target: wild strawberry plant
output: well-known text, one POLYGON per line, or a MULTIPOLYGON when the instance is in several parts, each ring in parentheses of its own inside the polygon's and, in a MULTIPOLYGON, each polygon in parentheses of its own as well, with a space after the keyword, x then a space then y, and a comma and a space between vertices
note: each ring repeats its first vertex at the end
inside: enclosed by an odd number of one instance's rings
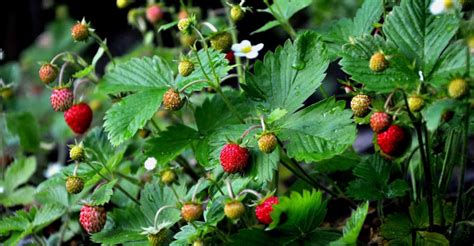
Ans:
MULTIPOLYGON (((312 4, 312 0, 263 0, 268 8, 256 11, 245 2, 229 3, 222 0, 221 25, 213 24, 204 18, 200 10, 182 1, 180 13, 170 6, 155 3, 129 10, 128 22, 143 34, 145 48, 116 58, 91 24, 83 20, 72 26, 70 36, 78 43, 94 41, 100 46, 94 58, 88 61, 71 50, 64 50, 39 67, 39 78, 51 91, 50 102, 53 110, 64 114, 64 120, 75 135, 69 150, 70 164, 59 173, 33 187, 26 183, 36 169, 35 156, 23 157, 40 141, 28 134, 31 128, 21 127, 33 117, 28 114, 6 113, 6 122, 10 135, 18 135, 21 147, 10 166, 6 168, 0 181, 2 206, 8 209, 0 224, 0 236, 6 245, 15 245, 25 238, 32 238, 36 244, 59 244, 80 238, 85 243, 140 245, 354 245, 361 242, 379 244, 410 245, 462 245, 472 238, 472 199, 464 178, 468 162, 467 148, 472 125, 470 91, 474 71, 473 66, 474 35, 469 4, 459 1, 404 0, 398 1, 365 0, 353 19, 341 19, 313 30, 297 29, 290 24, 292 16, 312 4), (289 38, 273 51, 239 36, 239 20, 270 14, 274 19, 253 33, 282 28, 289 38), (330 64, 339 64, 347 79, 341 82, 348 95, 342 98, 326 94, 323 84, 330 64), (358 131, 370 126, 373 131, 374 154, 358 154, 353 147, 358 131), (168 31, 179 32, 180 45, 168 51, 155 45, 153 39, 168 31), (93 95, 107 95, 111 102, 102 116, 93 95), (96 72, 96 64, 105 53, 110 61, 103 76, 96 72), (320 90, 324 98, 316 102, 312 95, 320 90), (61 224, 52 233, 45 230, 54 224, 61 224), (454 194, 449 184, 455 181, 457 185, 454 194)), ((118 8, 128 8, 130 2, 117 0, 118 8)), ((3 86, 2 94, 12 87, 3 86)))

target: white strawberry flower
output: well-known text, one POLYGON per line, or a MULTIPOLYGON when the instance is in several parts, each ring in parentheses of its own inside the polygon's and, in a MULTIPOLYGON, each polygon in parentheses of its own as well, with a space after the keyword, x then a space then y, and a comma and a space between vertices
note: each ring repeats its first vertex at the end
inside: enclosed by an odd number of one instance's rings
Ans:
POLYGON ((2 186, 0 186, 0 194, 4 193, 5 192, 5 188, 2 186))
POLYGON ((49 165, 48 165, 47 169, 44 171, 43 175, 47 178, 49 178, 55 175, 60 172, 63 167, 64 166, 60 163, 53 163, 49 165))
POLYGON ((233 44, 231 48, 234 53, 235 56, 244 57, 248 59, 253 59, 257 57, 258 56, 258 52, 262 49, 264 45, 262 43, 252 46, 252 44, 247 40, 243 40, 242 42, 237 44, 233 44))
POLYGON ((434 15, 437 15, 449 12, 453 10, 454 10, 458 3, 457 0, 433 0, 433 2, 431 3, 429 8, 431 13, 434 15))
POLYGON ((153 170, 153 168, 154 170, 157 164, 157 161, 154 157, 150 157, 145 160, 144 165, 145 169, 147 169, 149 171, 153 170))

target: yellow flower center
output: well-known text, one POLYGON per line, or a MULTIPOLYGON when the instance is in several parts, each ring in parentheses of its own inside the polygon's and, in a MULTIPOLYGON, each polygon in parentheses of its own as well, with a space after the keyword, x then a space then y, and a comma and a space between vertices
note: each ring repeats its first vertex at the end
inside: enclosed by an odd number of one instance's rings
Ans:
POLYGON ((451 9, 453 6, 454 5, 453 0, 444 0, 444 5, 446 9, 451 9))
POLYGON ((243 47, 241 51, 243 52, 241 53, 248 53, 252 51, 252 46, 247 46, 243 47))

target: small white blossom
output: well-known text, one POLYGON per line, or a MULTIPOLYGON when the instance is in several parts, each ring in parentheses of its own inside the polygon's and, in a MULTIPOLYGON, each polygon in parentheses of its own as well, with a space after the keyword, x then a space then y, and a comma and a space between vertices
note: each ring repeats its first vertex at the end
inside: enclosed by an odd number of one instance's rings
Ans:
POLYGON ((59 163, 53 163, 49 165, 48 165, 47 169, 43 173, 46 178, 49 178, 60 172, 63 167, 63 165, 59 163))
POLYGON ((234 52, 234 55, 237 56, 241 57, 245 57, 248 59, 253 59, 257 57, 258 56, 258 52, 262 49, 264 45, 262 43, 252 46, 252 44, 247 40, 243 40, 241 43, 237 44, 233 44, 231 48, 234 52))
POLYGON ((0 194, 4 193, 5 189, 3 186, 0 186, 0 194))
POLYGON ((156 166, 157 165, 157 161, 154 157, 150 157, 145 160, 144 165, 145 169, 147 169, 149 171, 153 170, 156 166))
POLYGON ((434 15, 437 15, 449 12, 455 8, 457 4, 457 0, 433 0, 433 2, 431 3, 429 8, 431 13, 434 15))

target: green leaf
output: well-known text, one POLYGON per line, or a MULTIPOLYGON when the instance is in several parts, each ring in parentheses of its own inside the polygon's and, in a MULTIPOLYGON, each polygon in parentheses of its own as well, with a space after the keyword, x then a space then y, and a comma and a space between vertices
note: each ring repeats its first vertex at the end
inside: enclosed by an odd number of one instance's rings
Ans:
POLYGON ((34 219, 32 223, 32 227, 33 227, 35 232, 39 231, 43 228, 54 222, 54 221, 58 219, 66 212, 66 208, 52 204, 46 204, 37 211, 34 219))
POLYGON ((35 192, 35 188, 31 186, 24 186, 14 191, 4 198, 0 198, 0 204, 1 204, 6 207, 10 207, 18 205, 25 205, 29 204, 33 202, 33 196, 35 192))
MULTIPOLYGON (((204 49, 199 50, 198 53, 199 61, 194 54, 190 57, 190 61, 194 64, 194 70, 189 76, 183 77, 179 73, 174 84, 176 88, 180 89, 182 88, 191 82, 206 79, 208 76, 215 85, 215 77, 214 72, 219 77, 219 81, 229 73, 227 72, 231 69, 228 63, 228 61, 225 57, 225 53, 219 52, 209 47, 209 57, 204 49), (212 63, 214 67, 214 70, 211 67, 210 56, 212 63)), ((197 83, 190 86, 185 89, 185 92, 190 93, 194 91, 198 91, 210 86, 206 81, 201 83, 197 83)))
POLYGON ((148 140, 145 147, 145 151, 148 156, 154 156, 157 160, 158 164, 163 165, 174 159, 179 155, 195 140, 199 139, 198 132, 193 129, 181 124, 177 124, 169 127, 164 131, 160 132, 159 136, 155 138, 148 140))
POLYGON ((329 52, 331 60, 335 60, 338 56, 344 44, 351 42, 356 38, 363 36, 365 34, 370 34, 374 28, 374 24, 379 21, 384 10, 383 2, 376 0, 365 0, 361 8, 358 9, 355 18, 352 20, 343 18, 334 22, 328 23, 322 31, 322 37, 325 42, 327 42, 329 52))
POLYGON ((180 228, 180 231, 174 235, 174 238, 177 239, 170 244, 170 246, 179 246, 183 245, 183 246, 191 244, 195 240, 199 238, 205 227, 203 222, 199 221, 195 221, 193 225, 188 224, 180 228))
POLYGON ((248 228, 240 230, 235 234, 231 238, 231 242, 227 245, 234 246, 238 246, 243 245, 250 246, 273 245, 280 245, 281 241, 269 232, 260 229, 254 228, 248 228))
POLYGON ((281 132, 276 135, 283 141, 290 141, 286 146, 289 156, 294 158, 299 161, 307 161, 305 162, 319 161, 330 158, 336 155, 343 153, 352 144, 355 139, 356 130, 352 120, 352 113, 348 110, 344 109, 345 105, 344 101, 336 102, 333 97, 313 105, 283 119, 280 125, 281 132), (331 125, 326 123, 331 121, 331 125))
POLYGON ((383 1, 375 0, 365 0, 362 5, 360 9, 358 9, 355 17, 353 20, 353 25, 351 29, 351 35, 354 37, 358 37, 362 35, 371 33, 374 28, 374 24, 380 20, 383 13, 384 9, 383 1))
POLYGON ((309 6, 312 2, 312 0, 274 0, 272 5, 269 7, 273 12, 278 14, 278 15, 286 20, 288 20, 295 14, 301 10, 309 6))
MULTIPOLYGON (((150 223, 153 223, 153 219, 155 215, 159 208, 163 206, 170 205, 177 205, 178 203, 174 194, 172 190, 167 186, 161 186, 157 184, 152 184, 148 183, 143 190, 140 199, 141 206, 140 208, 143 213, 145 217, 149 219, 150 223)), ((180 218, 180 214, 178 210, 174 209, 166 209, 161 212, 158 220, 158 224, 165 221, 169 221, 173 223, 177 222, 180 218)), ((180 187, 174 187, 179 197, 184 197, 187 192, 180 187)))
POLYGON ((142 227, 149 227, 151 222, 149 221, 154 218, 146 218, 142 212, 138 207, 134 206, 123 209, 115 209, 110 213, 108 213, 109 221, 114 223, 107 223, 105 227, 102 231, 98 233, 94 233, 91 237, 92 241, 97 243, 108 244, 114 244, 112 245, 135 242, 139 241, 146 240, 146 235, 139 234, 143 231, 142 227))
POLYGON ((350 169, 354 167, 361 162, 361 158, 356 152, 349 150, 340 155, 337 155, 329 159, 326 159, 318 162, 314 164, 314 167, 315 171, 325 173, 331 173, 341 171, 345 171, 350 169))
POLYGON ((116 179, 111 181, 106 184, 100 186, 98 189, 94 190, 94 191, 90 198, 91 202, 91 205, 97 206, 101 206, 109 202, 110 199, 113 194, 113 189, 118 180, 116 179))
POLYGON ((273 20, 268 22, 256 30, 251 33, 251 35, 259 33, 264 32, 280 25, 280 22, 277 20, 273 20))
POLYGON ((35 157, 29 157, 27 158, 20 158, 16 159, 14 163, 8 167, 5 173, 5 190, 8 192, 13 192, 16 188, 25 183, 29 180, 36 170, 36 161, 35 157))
POLYGON ((6 235, 10 232, 17 231, 23 231, 27 230, 28 227, 29 229, 30 222, 27 216, 24 211, 19 211, 14 214, 15 215, 7 216, 3 217, 0 221, 0 235, 6 235))
POLYGON ((411 234, 411 231, 413 227, 413 225, 410 219, 407 215, 399 213, 394 213, 396 214, 391 214, 387 216, 382 224, 381 229, 381 235, 385 238, 390 240, 393 239, 397 239, 406 237, 406 236, 411 234))
POLYGON ((359 38, 355 38, 349 43, 344 45, 342 55, 343 59, 339 62, 343 70, 350 75, 352 79, 360 83, 364 84, 364 89, 372 91, 383 92, 390 92, 396 88, 404 88, 408 90, 416 88, 418 79, 418 75, 410 68, 411 64, 404 56, 400 55, 396 49, 389 45, 379 36, 365 35, 359 38), (369 60, 374 53, 382 51, 386 56, 389 63, 388 68, 381 72, 374 72, 369 67, 369 60))
POLYGON ((403 196, 409 188, 405 181, 400 179, 396 180, 389 184, 388 185, 391 168, 391 164, 378 155, 373 155, 373 156, 365 160, 354 168, 353 173, 358 179, 351 181, 348 186, 347 191, 350 196, 360 200, 377 200, 385 198, 390 198, 403 196))
POLYGON ((368 207, 369 203, 365 202, 362 206, 358 207, 356 211, 354 211, 349 219, 343 229, 343 237, 338 240, 334 242, 331 242, 330 246, 345 245, 356 245, 357 239, 361 230, 368 212, 368 207))
MULTIPOLYGON (((466 69, 466 64, 467 62, 466 57, 467 47, 464 40, 460 40, 449 45, 446 49, 441 55, 436 65, 432 74, 429 79, 430 83, 438 87, 441 87, 445 85, 455 76, 461 75, 465 73, 466 69)), ((470 59, 470 77, 474 77, 474 59, 470 59)))
POLYGON ((425 119, 428 130, 432 132, 432 131, 436 130, 441 123, 442 118, 443 114, 444 113, 450 110, 453 111, 458 106, 460 106, 456 100, 448 99, 443 99, 441 100, 437 100, 423 108, 422 113, 424 119, 425 119))
POLYGON ((217 226, 217 223, 221 221, 221 220, 225 218, 224 209, 223 211, 223 206, 225 198, 224 196, 220 196, 216 199, 212 200, 207 204, 207 208, 205 209, 204 214, 205 221, 207 224, 217 226))
MULTIPOLYGON (((134 58, 124 63, 117 65, 112 71, 105 74, 102 81, 99 85, 99 89, 104 93, 133 92, 153 90, 157 89, 164 90, 172 83, 173 79, 171 69, 166 62, 157 56, 152 57, 154 58, 144 57, 140 59, 134 58)), ((155 101, 161 101, 158 97, 155 101)))
POLYGON ((116 245, 133 242, 145 240, 146 236, 140 234, 140 232, 136 231, 129 230, 125 228, 121 227, 118 228, 113 230, 104 230, 98 233, 95 233, 91 235, 91 240, 94 242, 104 244, 112 245, 116 245))
POLYGON ((95 68, 91 65, 88 66, 83 69, 79 71, 78 71, 72 75, 75 78, 82 78, 88 76, 94 69, 95 68))
POLYGON ((25 151, 35 151, 38 149, 40 141, 39 132, 39 128, 36 120, 31 113, 25 112, 20 113, 10 113, 6 114, 7 124, 8 129, 19 137, 21 146, 25 151))
POLYGON ((429 13, 428 7, 432 0, 421 0, 417 1, 407 0, 403 0, 400 6, 396 6, 387 16, 383 27, 383 31, 386 36, 388 41, 392 43, 411 61, 415 61, 418 69, 422 71, 426 75, 430 74, 440 55, 446 47, 451 39, 457 31, 459 24, 458 18, 454 15, 446 14, 434 16, 429 13))
POLYGON ((250 98, 260 103, 262 107, 266 109, 270 112, 276 109, 283 109, 288 111, 288 113, 292 113, 302 106, 304 101, 320 86, 326 70, 328 63, 324 46, 318 35, 314 32, 309 31, 300 35, 293 44, 289 41, 285 43, 284 47, 280 47, 276 49, 275 53, 268 52, 265 56, 263 62, 257 61, 254 68, 254 74, 249 74, 247 84, 243 87, 250 98))
POLYGON ((157 111, 161 103, 163 95, 166 89, 151 89, 133 94, 124 98, 119 102, 114 104, 106 113, 105 117, 104 128, 108 133, 108 137, 111 143, 116 146, 122 143, 131 137, 148 122, 157 111))
POLYGON ((65 180, 61 178, 53 178, 55 179, 50 179, 43 182, 38 186, 36 190, 35 199, 42 204, 51 204, 60 205, 64 207, 69 207, 68 194, 65 187, 65 180))
POLYGON ((169 29, 177 25, 178 23, 178 21, 175 21, 168 23, 160 26, 158 30, 158 32, 164 31, 169 29))
POLYGON ((313 191, 303 190, 302 194, 295 192, 291 193, 290 197, 279 197, 279 203, 273 206, 273 211, 270 213, 273 220, 269 227, 271 229, 277 228, 286 232, 300 235, 302 234, 306 234, 315 230, 323 220, 326 214, 326 202, 322 200, 322 193, 314 190, 313 191))

